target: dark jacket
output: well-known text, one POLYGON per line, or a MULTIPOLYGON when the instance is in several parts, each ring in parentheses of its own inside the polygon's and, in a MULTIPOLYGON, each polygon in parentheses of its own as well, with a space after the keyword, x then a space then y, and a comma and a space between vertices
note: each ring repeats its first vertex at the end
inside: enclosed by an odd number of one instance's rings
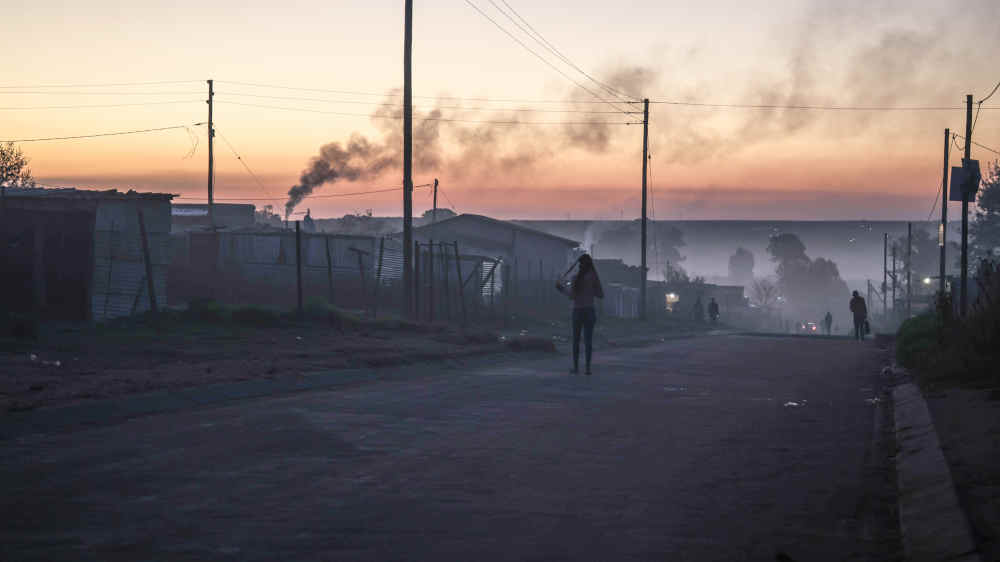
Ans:
POLYGON ((867 318, 867 308, 864 299, 860 296, 854 296, 850 302, 850 309, 853 314, 855 319, 863 319, 867 318))

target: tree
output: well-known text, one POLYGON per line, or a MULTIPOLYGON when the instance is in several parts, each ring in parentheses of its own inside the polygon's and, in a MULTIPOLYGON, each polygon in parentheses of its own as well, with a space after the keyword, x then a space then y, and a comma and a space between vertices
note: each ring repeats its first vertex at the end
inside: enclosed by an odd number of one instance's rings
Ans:
POLYGON ((751 251, 739 246, 736 251, 729 259, 729 276, 730 282, 740 285, 745 285, 753 280, 754 257, 751 251))
MULTIPOLYGON (((444 220, 458 215, 452 210, 447 208, 438 208, 436 217, 438 221, 444 220)), ((422 214, 422 218, 426 221, 431 221, 434 214, 433 209, 428 209, 422 214)))
POLYGON ((788 308, 805 317, 818 319, 828 311, 833 311, 835 315, 846 306, 849 296, 849 290, 846 283, 841 278, 836 264, 832 261, 824 258, 810 259, 805 251, 805 246, 795 234, 785 233, 771 238, 768 249, 773 261, 778 262, 777 275, 779 292, 787 302, 788 308))
POLYGON ((5 144, 0 144, 0 187, 7 188, 27 188, 34 187, 35 183, 28 167, 28 160, 19 148, 13 142, 5 144))
POLYGON ((974 216, 974 220, 970 226, 970 254, 969 265, 978 264, 981 259, 991 259, 997 262, 997 258, 994 254, 996 248, 1000 248, 1000 163, 995 161, 989 165, 989 171, 984 179, 976 201, 977 208, 974 216))
POLYGON ((763 278, 752 281, 752 302, 756 305, 764 309, 769 309, 776 304, 779 293, 777 284, 769 278, 763 278))

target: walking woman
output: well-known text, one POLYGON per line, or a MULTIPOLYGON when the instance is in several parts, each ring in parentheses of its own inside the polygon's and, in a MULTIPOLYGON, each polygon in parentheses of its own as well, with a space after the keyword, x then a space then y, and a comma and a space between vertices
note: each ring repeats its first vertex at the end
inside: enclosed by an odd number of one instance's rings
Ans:
POLYGON ((561 283, 556 283, 556 288, 570 298, 573 302, 572 322, 573 336, 573 365, 572 374, 577 374, 579 370, 579 354, 581 330, 584 336, 586 375, 591 375, 591 365, 593 333, 596 322, 596 312, 593 299, 604 297, 603 289, 592 259, 588 254, 582 254, 578 260, 578 270, 569 287, 561 283))

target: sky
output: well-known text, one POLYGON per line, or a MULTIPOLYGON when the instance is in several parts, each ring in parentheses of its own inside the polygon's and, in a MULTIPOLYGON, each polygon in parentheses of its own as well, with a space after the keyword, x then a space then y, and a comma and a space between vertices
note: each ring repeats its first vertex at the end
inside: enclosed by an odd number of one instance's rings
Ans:
MULTIPOLYGON (((414 12, 415 184, 440 180, 439 206, 505 218, 635 218, 641 213, 642 105, 625 101, 649 98, 651 216, 661 219, 926 219, 940 188, 945 127, 964 135, 964 95, 984 98, 998 81, 1000 3, 993 0, 933 1, 645 1, 610 3, 582 0, 572 4, 515 0, 416 0, 414 12), (790 105, 896 108, 870 111, 736 108, 673 105, 665 101, 717 104, 790 105), (574 66, 570 66, 519 29, 512 20, 531 27, 574 66), (473 5, 537 53, 515 42, 473 5), (952 110, 906 110, 901 108, 944 106, 952 110)), ((337 180, 316 185, 295 209, 323 218, 370 210, 377 215, 401 215, 402 191, 344 195, 400 187, 403 2, 285 1, 62 2, 6 0, 0 31, 9 47, 0 54, 0 141, 186 126, 159 132, 72 140, 19 143, 41 184, 178 193, 180 203, 205 201, 207 172, 206 102, 208 78, 215 80, 216 201, 270 204, 283 213, 290 191, 323 148, 336 155, 337 180)), ((1000 149, 1000 93, 984 104, 972 138, 981 144, 1000 149)), ((430 189, 418 188, 413 199, 417 215, 431 206, 430 189)), ((972 157, 991 162, 998 155, 973 146, 972 157)), ((951 165, 960 164, 959 148, 952 147, 951 165)))

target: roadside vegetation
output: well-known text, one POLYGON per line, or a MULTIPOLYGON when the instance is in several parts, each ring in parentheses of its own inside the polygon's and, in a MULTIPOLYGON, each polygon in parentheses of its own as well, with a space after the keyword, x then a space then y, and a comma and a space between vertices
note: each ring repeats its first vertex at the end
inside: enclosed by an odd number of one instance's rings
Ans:
POLYGON ((988 261, 983 261, 973 282, 978 284, 979 296, 971 306, 965 319, 954 316, 951 300, 946 296, 938 298, 936 310, 907 320, 901 326, 897 334, 896 351, 897 361, 918 375, 920 382, 932 385, 941 384, 955 384, 977 386, 996 386, 1000 381, 1000 317, 1000 268, 988 261))

